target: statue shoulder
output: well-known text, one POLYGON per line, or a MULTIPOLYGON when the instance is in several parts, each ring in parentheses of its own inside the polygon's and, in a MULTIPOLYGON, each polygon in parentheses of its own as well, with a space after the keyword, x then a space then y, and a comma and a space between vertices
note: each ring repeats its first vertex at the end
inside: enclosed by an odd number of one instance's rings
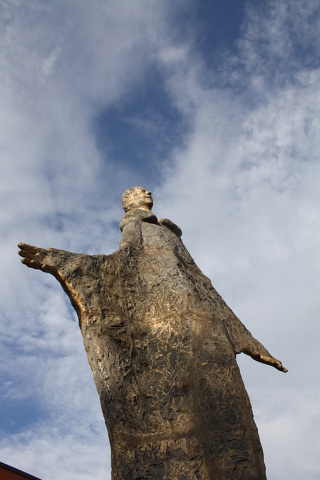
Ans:
POLYGON ((179 226, 178 227, 175 223, 168 219, 164 218, 159 218, 158 221, 158 223, 166 227, 174 233, 180 238, 182 235, 182 231, 179 226))
POLYGON ((119 226, 121 231, 122 232, 125 226, 125 225, 131 221, 139 221, 157 224, 158 222, 157 218, 151 211, 140 209, 136 209, 126 212, 125 214, 122 218, 122 219, 119 226))
POLYGON ((182 230, 173 222, 167 218, 163 218, 157 219, 157 217, 150 211, 142 209, 134 209, 126 212, 121 221, 119 226, 122 233, 124 228, 129 222, 134 221, 138 221, 150 223, 163 226, 167 228, 174 233, 180 238, 182 235, 182 230))

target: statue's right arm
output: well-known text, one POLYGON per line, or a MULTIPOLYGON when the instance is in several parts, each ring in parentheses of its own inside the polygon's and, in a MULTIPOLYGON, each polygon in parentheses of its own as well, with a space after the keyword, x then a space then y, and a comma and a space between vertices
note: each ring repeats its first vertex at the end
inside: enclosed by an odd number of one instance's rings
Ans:
POLYGON ((40 270, 52 274, 58 280, 62 287, 69 297, 73 306, 78 314, 80 323, 85 320, 88 304, 87 300, 91 298, 86 296, 87 286, 90 281, 90 268, 93 264, 95 257, 84 254, 78 254, 58 249, 48 248, 41 248, 23 243, 19 243, 19 255, 22 257, 21 262, 31 268, 40 270))
POLYGON ((42 248, 26 244, 21 242, 18 245, 20 249, 18 253, 22 257, 21 262, 31 268, 41 270, 45 272, 53 274, 55 276, 57 275, 59 270, 68 259, 68 258, 72 253, 61 250, 50 248, 42 248))

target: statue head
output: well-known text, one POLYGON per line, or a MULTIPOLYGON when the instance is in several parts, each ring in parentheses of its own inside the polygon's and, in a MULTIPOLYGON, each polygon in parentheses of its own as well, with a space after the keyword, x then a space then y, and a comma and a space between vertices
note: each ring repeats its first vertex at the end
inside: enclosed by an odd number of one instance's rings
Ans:
POLYGON ((140 209, 148 211, 151 211, 153 204, 153 200, 151 196, 151 192, 141 187, 133 187, 128 189, 123 193, 122 200, 122 207, 125 212, 136 209, 140 209))

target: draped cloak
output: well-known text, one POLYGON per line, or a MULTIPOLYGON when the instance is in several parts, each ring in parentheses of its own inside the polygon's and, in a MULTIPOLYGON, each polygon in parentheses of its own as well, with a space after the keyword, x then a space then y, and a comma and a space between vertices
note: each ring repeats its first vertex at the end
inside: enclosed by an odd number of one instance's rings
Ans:
POLYGON ((132 218, 124 225, 120 249, 109 255, 85 255, 49 249, 59 268, 52 271, 68 295, 78 315, 84 344, 93 373, 110 439, 112 459, 112 480, 160 479, 209 480, 262 480, 266 478, 262 450, 250 403, 235 358, 237 353, 244 352, 259 360, 259 354, 271 357, 269 353, 248 331, 213 287, 210 281, 198 268, 178 235, 167 226, 161 225, 153 215, 143 220, 143 214, 132 218))

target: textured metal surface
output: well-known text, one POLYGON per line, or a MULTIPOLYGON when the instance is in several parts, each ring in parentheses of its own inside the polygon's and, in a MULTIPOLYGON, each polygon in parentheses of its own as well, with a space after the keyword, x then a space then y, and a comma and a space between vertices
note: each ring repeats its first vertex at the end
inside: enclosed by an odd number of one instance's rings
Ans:
POLYGON ((196 265, 180 239, 181 230, 168 220, 159 221, 150 211, 152 206, 147 209, 132 209, 125 215, 121 225, 123 234, 119 250, 110 255, 83 255, 52 249, 41 249, 20 243, 22 261, 30 267, 49 272, 57 278, 68 295, 78 315, 85 347, 93 373, 110 439, 112 456, 112 476, 114 480, 127 479, 221 479, 264 480, 265 472, 262 450, 250 403, 236 361, 236 353, 243 352, 284 372, 281 362, 277 360, 254 338, 226 304, 196 265))

